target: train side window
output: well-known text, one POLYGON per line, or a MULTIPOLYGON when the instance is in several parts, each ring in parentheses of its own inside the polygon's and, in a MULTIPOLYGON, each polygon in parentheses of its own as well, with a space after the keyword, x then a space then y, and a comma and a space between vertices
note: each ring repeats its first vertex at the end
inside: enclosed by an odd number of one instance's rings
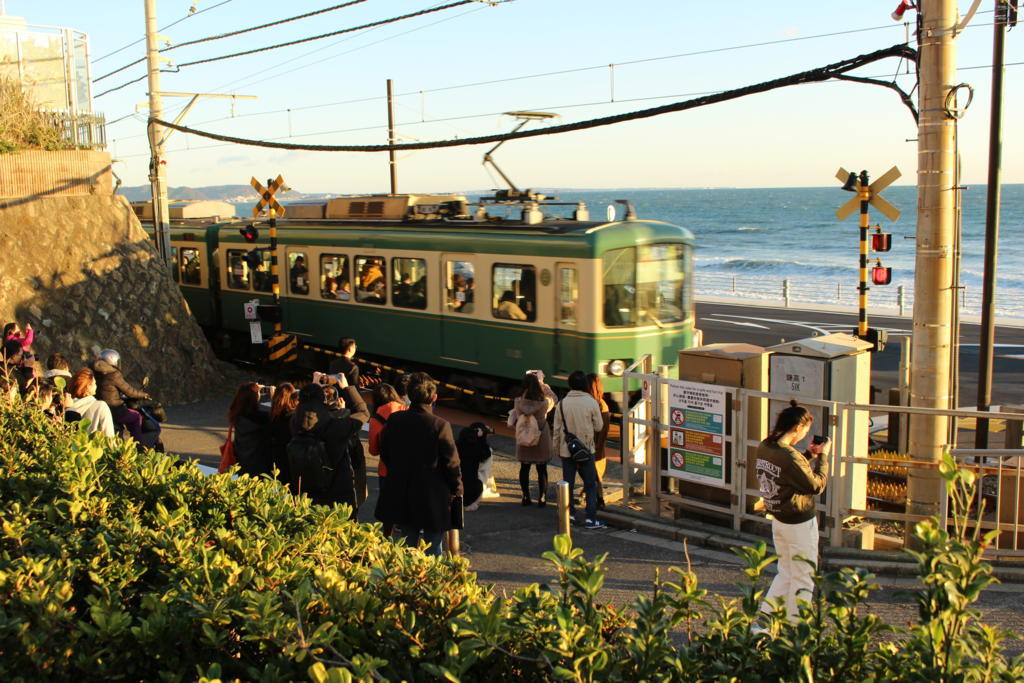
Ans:
POLYGON ((385 304, 387 290, 384 258, 373 256, 355 256, 355 268, 358 272, 355 290, 356 301, 364 303, 379 304, 385 304))
POLYGON ((426 263, 425 259, 394 257, 392 261, 392 280, 393 284, 392 299, 392 304, 397 307, 420 309, 425 309, 427 304, 427 274, 426 263))
POLYGON ((499 318, 532 322, 536 319, 536 272, 533 266, 509 264, 495 264, 493 271, 492 313, 494 317, 499 318))
POLYGON ((171 248, 171 258, 173 265, 171 269, 172 273, 173 280, 178 283, 179 280, 179 272, 180 266, 178 258, 178 248, 173 246, 171 248))
POLYGON ((471 314, 474 310, 475 279, 473 263, 466 261, 448 261, 446 265, 446 305, 448 311, 464 314, 471 314))
POLYGON ((577 271, 575 267, 561 266, 559 270, 559 309, 560 321, 562 325, 571 326, 577 326, 576 302, 579 298, 579 289, 577 271))
POLYGON ((288 261, 290 290, 292 294, 308 295, 309 291, 309 272, 305 253, 289 251, 287 257, 288 261))
POLYGON ((250 261, 246 263, 251 266, 255 262, 255 269, 252 273, 252 283, 254 291, 265 292, 272 292, 273 277, 271 270, 271 253, 269 249, 262 249, 255 252, 255 259, 250 255, 250 261))
POLYGON ((201 263, 200 252, 198 248, 180 248, 181 280, 183 284, 197 285, 201 284, 201 263))
POLYGON ((336 254, 322 254, 320 260, 320 271, 321 293, 322 298, 345 301, 349 301, 351 297, 351 283, 349 269, 349 262, 347 256, 336 254))
POLYGON ((228 288, 248 290, 250 277, 249 268, 244 258, 246 253, 244 250, 236 249, 227 250, 228 278, 228 288))

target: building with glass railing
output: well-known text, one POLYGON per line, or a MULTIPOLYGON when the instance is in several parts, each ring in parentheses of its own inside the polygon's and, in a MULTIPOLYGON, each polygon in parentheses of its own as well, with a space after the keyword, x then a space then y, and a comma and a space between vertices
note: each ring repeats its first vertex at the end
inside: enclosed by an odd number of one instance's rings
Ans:
POLYGON ((38 107, 53 117, 53 121, 76 146, 95 149, 105 147, 104 117, 93 111, 88 39, 87 34, 69 28, 32 25, 18 17, 0 15, 0 78, 20 83, 38 107))

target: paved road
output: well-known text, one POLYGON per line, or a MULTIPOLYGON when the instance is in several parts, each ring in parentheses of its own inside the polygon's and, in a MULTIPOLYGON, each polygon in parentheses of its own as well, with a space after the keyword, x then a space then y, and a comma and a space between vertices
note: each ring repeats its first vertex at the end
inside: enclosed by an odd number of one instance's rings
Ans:
MULTIPOLYGON (((836 332, 849 332, 856 327, 856 313, 796 309, 715 301, 702 301, 697 304, 698 327, 704 331, 704 343, 744 342, 766 347, 811 336, 836 332)), ((1024 328, 1002 325, 997 328, 995 339, 996 346, 993 367, 993 405, 1024 405, 1024 328)), ((873 357, 872 385, 879 389, 875 402, 886 402, 889 388, 897 387, 900 356, 900 339, 912 334, 912 322, 909 318, 873 316, 869 320, 870 325, 889 331, 889 343, 884 351, 873 357)), ((960 375, 959 405, 966 407, 976 406, 979 331, 980 325, 964 322, 961 326, 960 375)))
MULTIPOLYGON (((551 540, 556 528, 555 508, 522 507, 518 485, 518 463, 506 453, 512 449, 507 429, 497 425, 502 433, 492 438, 496 451, 494 470, 501 498, 484 502, 479 510, 467 514, 467 527, 462 536, 464 553, 482 582, 492 584, 497 592, 509 592, 535 582, 554 582, 554 572, 540 554, 551 548, 551 540)), ((638 592, 648 591, 657 569, 664 578, 668 567, 685 565, 684 547, 678 542, 643 535, 624 528, 594 531, 574 530, 574 541, 591 558, 607 553, 607 577, 602 599, 620 605, 631 601, 638 592)), ((225 437, 224 415, 229 397, 170 408, 164 435, 169 450, 215 466, 219 456, 217 448, 225 437)), ((689 548, 690 560, 703 586, 713 594, 738 596, 737 583, 743 579, 733 553, 702 548, 689 548)), ((1024 602, 1010 596, 1019 594, 1020 586, 996 586, 985 594, 980 605, 986 620, 1019 633, 1024 632, 1024 602)), ((882 588, 870 602, 870 609, 894 624, 903 625, 914 618, 916 608, 895 592, 913 584, 908 578, 881 577, 882 588)), ((371 498, 360 511, 359 521, 371 522, 376 489, 375 460, 370 461, 371 498)), ((479 418, 441 407, 438 412, 452 421, 465 423, 479 418)), ((557 468, 550 467, 551 482, 559 480, 557 468)), ((1020 652, 1019 642, 1013 651, 1020 652)))

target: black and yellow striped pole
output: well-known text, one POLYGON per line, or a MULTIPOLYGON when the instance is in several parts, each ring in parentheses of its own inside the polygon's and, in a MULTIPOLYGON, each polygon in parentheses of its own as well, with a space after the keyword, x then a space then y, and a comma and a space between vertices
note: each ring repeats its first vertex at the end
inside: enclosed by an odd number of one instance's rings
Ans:
MULTIPOLYGON (((880 196, 881 191, 902 175, 894 166, 871 184, 866 169, 859 174, 847 172, 843 167, 837 171, 836 178, 844 183, 841 189, 857 194, 835 211, 835 215, 841 222, 859 209, 860 218, 859 227, 859 252, 858 321, 856 336, 872 343, 876 352, 882 350, 887 335, 885 330, 873 330, 868 327, 867 315, 869 271, 869 206, 873 206, 891 220, 896 221, 900 215, 900 211, 886 200, 880 196)), ((885 278, 870 280, 875 284, 888 284, 891 270, 880 266, 876 270, 885 271, 885 278)), ((888 236, 884 236, 877 250, 888 251, 888 236)))
MULTIPOLYGON (((267 188, 262 195, 268 205, 270 249, 271 253, 271 275, 273 306, 280 307, 280 287, 278 257, 277 226, 277 212, 274 206, 270 204, 272 198, 274 183, 273 179, 268 179, 267 188)), ((281 320, 279 315, 274 322, 274 334, 281 333, 281 320)))
POLYGON ((867 170, 862 170, 859 177, 858 192, 860 215, 859 232, 859 291, 858 329, 857 336, 864 339, 868 332, 867 310, 869 289, 868 282, 868 271, 869 249, 868 238, 870 225, 869 220, 869 205, 871 198, 871 192, 867 170))

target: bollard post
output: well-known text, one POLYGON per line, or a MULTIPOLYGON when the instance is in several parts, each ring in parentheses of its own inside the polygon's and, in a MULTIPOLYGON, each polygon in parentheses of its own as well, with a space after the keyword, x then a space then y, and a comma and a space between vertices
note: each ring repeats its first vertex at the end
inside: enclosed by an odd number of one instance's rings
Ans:
POLYGON ((570 513, 570 494, 568 482, 563 480, 556 483, 557 497, 558 534, 562 534, 571 536, 570 513))
POLYGON ((461 553, 460 542, 460 531, 457 529, 453 529, 446 532, 445 546, 448 553, 453 556, 457 556, 461 553))
POLYGON ((899 314, 901 317, 904 316, 905 308, 905 285, 899 285, 897 289, 897 293, 899 314))
POLYGON ((784 279, 783 284, 783 292, 784 305, 787 309, 790 304, 790 286, 791 284, 789 279, 784 279))

